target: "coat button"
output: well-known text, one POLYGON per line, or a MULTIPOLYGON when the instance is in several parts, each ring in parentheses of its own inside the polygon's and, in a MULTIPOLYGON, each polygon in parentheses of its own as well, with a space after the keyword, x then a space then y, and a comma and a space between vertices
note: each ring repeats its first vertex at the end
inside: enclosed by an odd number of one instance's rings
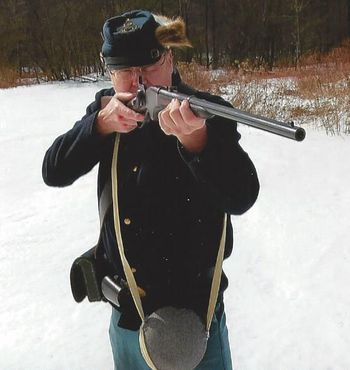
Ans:
POLYGON ((131 220, 129 218, 125 218, 124 220, 124 224, 126 225, 130 225, 131 224, 131 220))
POLYGON ((138 169, 138 166, 135 165, 132 170, 135 174, 136 173, 138 169))

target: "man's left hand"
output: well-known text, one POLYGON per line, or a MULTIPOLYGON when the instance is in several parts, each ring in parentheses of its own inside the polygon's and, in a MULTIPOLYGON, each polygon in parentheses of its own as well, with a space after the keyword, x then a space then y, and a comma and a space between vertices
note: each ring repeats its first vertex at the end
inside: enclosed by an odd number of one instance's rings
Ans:
POLYGON ((173 99, 165 109, 158 114, 159 124, 161 128, 166 135, 172 135, 176 136, 183 146, 190 152, 201 152, 205 147, 207 139, 207 130, 205 122, 205 119, 196 116, 192 111, 187 100, 182 101, 181 105, 177 99, 173 99))

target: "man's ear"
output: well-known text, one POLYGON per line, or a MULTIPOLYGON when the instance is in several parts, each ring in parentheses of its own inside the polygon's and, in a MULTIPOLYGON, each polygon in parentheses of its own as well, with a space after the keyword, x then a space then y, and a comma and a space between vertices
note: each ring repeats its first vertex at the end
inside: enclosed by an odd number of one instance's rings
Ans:
POLYGON ((171 69, 172 71, 174 67, 173 58, 172 51, 170 48, 167 52, 166 58, 168 58, 167 60, 171 69))

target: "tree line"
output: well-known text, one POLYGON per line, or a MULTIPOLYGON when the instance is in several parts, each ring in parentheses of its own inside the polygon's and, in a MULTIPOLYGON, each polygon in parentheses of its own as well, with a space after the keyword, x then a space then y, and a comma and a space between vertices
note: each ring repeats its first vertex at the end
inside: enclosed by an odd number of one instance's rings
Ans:
POLYGON ((61 80, 89 73, 103 73, 103 67, 99 59, 99 53, 102 43, 100 32, 106 19, 131 9, 145 9, 170 16, 182 16, 186 22, 188 35, 194 48, 178 52, 175 57, 184 61, 195 61, 210 68, 216 68, 223 65, 239 66, 243 61, 248 61, 253 67, 271 69, 278 63, 298 66, 302 56, 314 52, 325 52, 338 45, 346 38, 350 36, 350 0, 176 0, 86 0, 79 2, 75 0, 0 0, 0 67, 16 69, 21 75, 30 72, 46 76, 51 79, 61 80))

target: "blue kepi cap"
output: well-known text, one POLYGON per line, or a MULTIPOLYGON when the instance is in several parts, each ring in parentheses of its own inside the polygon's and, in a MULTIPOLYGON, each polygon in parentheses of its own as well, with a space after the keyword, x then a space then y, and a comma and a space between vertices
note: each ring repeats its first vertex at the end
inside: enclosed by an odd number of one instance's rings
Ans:
POLYGON ((158 41, 155 35, 155 31, 159 25, 151 12, 143 10, 136 10, 108 19, 104 24, 102 34, 103 38, 102 55, 106 65, 113 69, 119 69, 134 66, 138 66, 152 64, 158 61, 165 49, 158 41))

